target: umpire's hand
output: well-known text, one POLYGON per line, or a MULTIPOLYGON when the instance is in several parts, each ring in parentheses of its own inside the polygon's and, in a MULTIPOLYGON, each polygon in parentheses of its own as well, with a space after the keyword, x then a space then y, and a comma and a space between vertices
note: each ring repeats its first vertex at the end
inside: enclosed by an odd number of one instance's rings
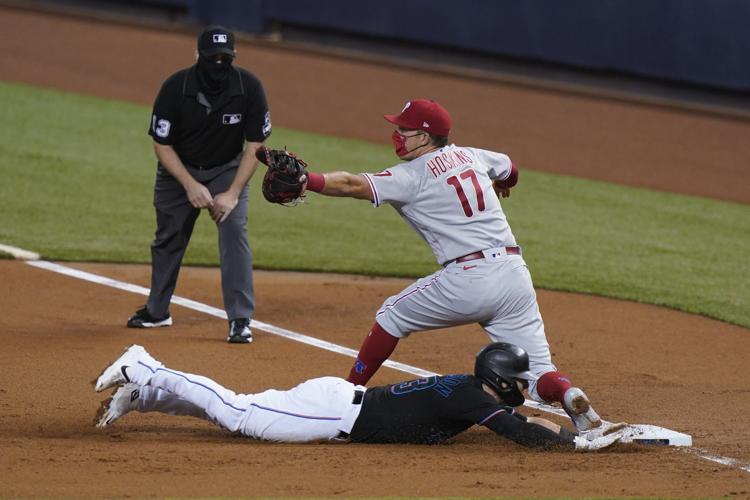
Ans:
POLYGON ((192 206, 196 208, 210 208, 214 202, 213 198, 206 186, 196 181, 193 181, 186 190, 187 197, 192 206))
POLYGON ((208 207, 210 216, 215 222, 220 223, 225 221, 236 206, 238 202, 238 198, 227 191, 219 194, 214 199, 212 205, 208 207))

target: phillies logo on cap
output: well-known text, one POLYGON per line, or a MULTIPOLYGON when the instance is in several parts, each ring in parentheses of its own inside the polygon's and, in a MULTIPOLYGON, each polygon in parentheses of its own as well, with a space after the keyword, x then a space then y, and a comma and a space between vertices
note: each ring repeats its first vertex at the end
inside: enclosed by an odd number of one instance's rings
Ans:
POLYGON ((213 37, 213 42, 216 43, 227 43, 227 39, 228 39, 226 34, 214 34, 213 37))

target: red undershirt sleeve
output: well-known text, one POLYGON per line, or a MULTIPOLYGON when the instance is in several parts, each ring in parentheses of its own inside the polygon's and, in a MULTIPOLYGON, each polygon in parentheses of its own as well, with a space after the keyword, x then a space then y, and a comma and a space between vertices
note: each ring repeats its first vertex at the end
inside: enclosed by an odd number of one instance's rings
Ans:
POLYGON ((502 189, 507 189, 512 187, 516 185, 518 181, 519 173, 518 169, 515 164, 511 164, 511 169, 510 173, 506 179, 501 181, 496 179, 494 182, 496 186, 502 189))

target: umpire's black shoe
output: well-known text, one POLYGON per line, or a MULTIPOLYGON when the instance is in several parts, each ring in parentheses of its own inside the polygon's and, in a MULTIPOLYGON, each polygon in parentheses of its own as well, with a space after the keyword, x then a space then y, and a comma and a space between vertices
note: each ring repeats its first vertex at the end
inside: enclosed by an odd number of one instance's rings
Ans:
POLYGON ((141 309, 137 310, 127 321, 127 327, 134 328, 152 328, 172 325, 172 317, 168 314, 164 317, 159 318, 152 316, 145 305, 141 309))
POLYGON ((249 326, 251 320, 244 318, 240 318, 229 321, 229 331, 227 341, 230 343, 251 343, 253 340, 252 333, 249 326))

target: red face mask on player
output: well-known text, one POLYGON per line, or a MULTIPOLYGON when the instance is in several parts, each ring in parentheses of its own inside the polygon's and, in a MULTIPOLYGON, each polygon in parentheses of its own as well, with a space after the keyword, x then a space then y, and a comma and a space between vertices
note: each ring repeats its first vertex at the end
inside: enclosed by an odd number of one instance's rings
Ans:
POLYGON ((409 151, 406 147, 406 140, 411 137, 425 134, 422 132, 412 135, 406 136, 401 133, 396 129, 392 134, 392 141, 394 145, 396 154, 399 158, 403 157, 416 150, 426 145, 419 146, 409 151))

